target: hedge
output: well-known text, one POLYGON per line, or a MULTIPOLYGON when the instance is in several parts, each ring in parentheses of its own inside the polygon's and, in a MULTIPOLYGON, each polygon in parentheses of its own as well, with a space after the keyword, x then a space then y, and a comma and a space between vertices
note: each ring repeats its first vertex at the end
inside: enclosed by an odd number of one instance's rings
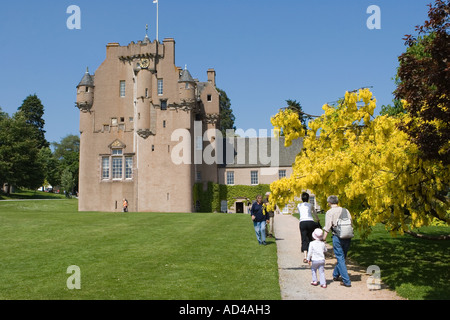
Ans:
POLYGON ((208 182, 206 191, 203 183, 197 183, 194 185, 193 194, 194 207, 199 201, 198 212, 221 212, 221 200, 227 200, 228 208, 233 206, 237 197, 242 197, 247 198, 251 201, 255 200, 257 195, 261 195, 264 197, 265 193, 270 192, 270 185, 266 184, 262 184, 253 186, 241 185, 224 185, 208 182))

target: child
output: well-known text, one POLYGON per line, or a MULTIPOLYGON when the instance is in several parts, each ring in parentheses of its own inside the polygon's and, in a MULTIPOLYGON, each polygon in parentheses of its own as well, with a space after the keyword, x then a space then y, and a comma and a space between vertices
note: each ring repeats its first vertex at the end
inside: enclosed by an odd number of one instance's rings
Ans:
POLYGON ((307 257, 308 261, 311 266, 312 274, 312 280, 311 285, 318 286, 316 271, 319 270, 320 284, 322 288, 327 288, 324 270, 325 262, 325 258, 324 254, 327 250, 325 243, 322 241, 323 233, 322 229, 315 229, 312 235, 314 241, 310 242, 307 257))

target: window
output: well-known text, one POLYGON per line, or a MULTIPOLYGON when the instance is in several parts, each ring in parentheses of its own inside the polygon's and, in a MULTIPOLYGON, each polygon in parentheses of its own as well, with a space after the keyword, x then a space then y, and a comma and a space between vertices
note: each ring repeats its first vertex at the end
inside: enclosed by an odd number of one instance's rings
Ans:
POLYGON ((132 179, 133 173, 133 158, 131 157, 126 157, 125 160, 125 179, 132 179))
POLYGON ((123 154, 123 150, 121 149, 113 149, 112 152, 113 155, 121 155, 123 154))
POLYGON ((163 128, 166 128, 166 120, 163 120, 163 128))
POLYGON ((201 171, 197 171, 196 174, 196 182, 201 182, 202 180, 202 176, 201 171))
POLYGON ((111 156, 103 156, 101 160, 102 164, 102 180, 121 180, 125 179, 129 180, 133 179, 133 156, 124 156, 123 149, 116 148, 111 150, 111 156))
POLYGON ((111 118, 111 125, 113 126, 117 126, 118 124, 118 119, 116 118, 111 118))
POLYGON ((158 91, 158 95, 163 95, 163 79, 158 79, 157 88, 158 91))
POLYGON ((227 185, 234 185, 234 171, 228 171, 227 174, 227 185))
POLYGON ((110 158, 108 157, 102 157, 102 179, 105 180, 109 179, 110 175, 110 158))
POLYGON ((109 132, 110 130, 110 125, 103 125, 103 132, 109 132))
POLYGON ((207 95, 207 101, 210 102, 212 101, 212 95, 207 95))
POLYGON ((199 136, 195 137, 195 149, 196 151, 200 151, 203 150, 203 140, 202 136, 199 136))
POLYGON ((258 171, 251 171, 251 184, 254 185, 258 185, 259 181, 258 183, 258 171))
POLYGON ((283 179, 282 178, 286 177, 286 170, 279 170, 279 179, 283 179))
POLYGON ((160 103, 161 106, 161 110, 167 110, 167 100, 161 100, 160 103))
POLYGON ((120 82, 120 97, 125 97, 126 91, 126 81, 122 80, 120 82))
POLYGON ((145 91, 145 98, 148 98, 148 88, 146 88, 145 91))
POLYGON ((112 179, 122 179, 122 174, 123 170, 122 168, 123 162, 123 158, 121 157, 113 157, 112 160, 112 179))

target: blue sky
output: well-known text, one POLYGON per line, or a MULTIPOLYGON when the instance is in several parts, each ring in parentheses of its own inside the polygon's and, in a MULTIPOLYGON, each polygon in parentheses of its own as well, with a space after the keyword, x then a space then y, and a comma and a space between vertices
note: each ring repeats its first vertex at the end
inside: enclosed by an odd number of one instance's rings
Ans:
MULTIPOLYGON (((414 32, 414 27, 427 19, 429 0, 329 0, 315 1, 293 0, 160 0, 159 39, 174 38, 176 42, 176 65, 183 67, 187 65, 192 75, 202 81, 206 81, 206 70, 214 67, 217 73, 217 86, 227 92, 235 115, 237 129, 272 129, 270 118, 290 99, 299 101, 307 113, 321 115, 323 104, 335 101, 349 90, 371 85, 379 106, 391 103, 395 86, 393 80, 398 64, 397 57, 405 51, 403 36, 414 32), (365 12, 370 5, 377 5, 381 10, 381 29, 369 30, 365 23, 371 15, 365 12)), ((45 105, 46 137, 50 142, 59 141, 68 134, 79 134, 79 111, 75 107, 76 87, 88 66, 92 74, 105 59, 106 43, 119 42, 122 46, 145 37, 145 25, 149 24, 149 34, 152 41, 156 36, 156 5, 150 0, 117 1, 85 0, 48 0, 32 1, 16 0, 2 3, 0 13, 0 107, 10 114, 14 113, 28 95, 36 93, 45 105), (71 4, 81 8, 81 30, 69 30, 65 23, 70 16, 66 11, 71 4)))

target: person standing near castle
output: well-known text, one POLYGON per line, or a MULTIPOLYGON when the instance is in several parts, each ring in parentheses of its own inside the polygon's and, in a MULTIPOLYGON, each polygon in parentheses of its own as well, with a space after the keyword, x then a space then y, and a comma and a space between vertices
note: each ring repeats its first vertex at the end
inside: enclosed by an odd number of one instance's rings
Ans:
POLYGON ((256 202, 254 202, 251 208, 251 217, 253 222, 256 235, 259 244, 266 245, 266 225, 269 221, 269 218, 264 209, 261 195, 256 196, 256 202))
POLYGON ((325 219, 325 223, 323 241, 326 241, 327 236, 329 232, 333 232, 332 241, 333 241, 333 249, 337 260, 337 264, 333 272, 333 280, 337 282, 341 276, 342 280, 341 285, 347 287, 351 287, 351 283, 346 264, 345 260, 351 243, 351 239, 343 239, 338 237, 332 230, 337 226, 337 222, 344 211, 346 211, 348 217, 351 221, 351 216, 349 211, 339 206, 338 203, 339 201, 337 196, 332 195, 327 198, 328 205, 330 206, 330 210, 327 211, 325 219))
POLYGON ((274 228, 274 211, 267 211, 267 209, 266 209, 269 204, 269 200, 270 192, 268 192, 266 193, 266 197, 263 201, 263 202, 265 206, 266 214, 268 215, 269 219, 266 226, 266 236, 272 238, 273 238, 274 228))
POLYGON ((316 228, 313 233, 312 236, 314 240, 311 243, 310 241, 308 250, 307 257, 308 262, 311 267, 312 275, 312 280, 311 285, 316 286, 318 285, 317 276, 317 271, 319 271, 320 286, 323 288, 327 288, 324 269, 325 265, 325 257, 324 253, 327 252, 326 244, 322 241, 323 237, 323 230, 319 228, 316 228))
POLYGON ((312 207, 311 203, 309 203, 309 193, 303 192, 301 196, 303 202, 298 205, 298 210, 300 215, 299 224, 300 231, 301 235, 301 250, 304 254, 304 258, 303 263, 308 263, 307 254, 310 242, 313 241, 312 234, 315 229, 320 225, 320 221, 315 211, 312 207), (317 221, 317 224, 314 220, 314 217, 317 221))

